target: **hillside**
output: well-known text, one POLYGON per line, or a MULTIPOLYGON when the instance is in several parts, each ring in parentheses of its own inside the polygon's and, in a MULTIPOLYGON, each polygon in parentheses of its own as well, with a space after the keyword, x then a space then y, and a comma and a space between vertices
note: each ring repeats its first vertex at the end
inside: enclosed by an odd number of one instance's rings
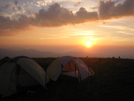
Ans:
POLYGON ((35 57, 57 57, 58 55, 58 54, 50 52, 45 52, 32 49, 27 49, 29 50, 24 49, 18 50, 12 50, 4 49, 0 49, 0 58, 3 58, 7 56, 13 58, 11 57, 22 56, 35 57))
MULTIPOLYGON (((51 81, 46 85, 47 87, 47 89, 42 88, 44 87, 39 86, 35 87, 32 90, 31 88, 21 93, 14 96, 9 97, 8 100, 13 101, 23 101, 27 100, 27 101, 31 100, 36 101, 74 101, 74 100, 81 101, 90 101, 88 100, 95 101, 134 101, 134 75, 134 59, 129 59, 111 58, 79 58, 81 59, 90 67, 94 70, 95 74, 95 76, 91 79, 89 79, 89 82, 82 83, 78 83, 78 80, 71 77, 61 75, 59 79, 56 81, 51 81), (31 93, 28 92, 30 91, 31 93)), ((53 58, 35 58, 33 59, 37 62, 42 66, 44 65, 44 67, 46 63, 50 63, 55 59, 53 58)), ((6 99, 3 99, 3 101, 6 101, 6 99)))

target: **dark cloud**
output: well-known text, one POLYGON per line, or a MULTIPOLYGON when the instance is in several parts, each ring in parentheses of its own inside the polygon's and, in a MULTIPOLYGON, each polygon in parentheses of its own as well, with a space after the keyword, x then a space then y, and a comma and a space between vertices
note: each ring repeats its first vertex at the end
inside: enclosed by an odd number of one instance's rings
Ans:
POLYGON ((21 6, 18 6, 17 8, 20 12, 22 8, 21 7, 21 6))
POLYGON ((16 0, 14 3, 15 7, 13 7, 14 12, 16 8, 18 10, 21 11, 21 9, 22 9, 20 5, 17 4, 20 3, 16 0))
POLYGON ((87 21, 92 20, 98 20, 98 16, 97 12, 88 12, 85 8, 81 7, 78 12, 76 12, 77 15, 80 19, 79 20, 87 21), (90 19, 89 20, 89 18, 90 18, 90 19))
POLYGON ((13 33, 17 33, 19 31, 23 29, 23 30, 26 29, 27 29, 27 27, 31 24, 30 19, 30 17, 28 17, 25 15, 20 15, 20 17, 17 21, 17 19, 11 19, 8 17, 6 17, 0 16, 0 34, 1 36, 9 34, 10 35, 13 33))
POLYGON ((68 24, 74 24, 75 22, 74 23, 75 18, 74 13, 73 15, 72 11, 70 11, 65 8, 61 7, 61 5, 60 5, 56 3, 52 5, 47 9, 49 10, 42 9, 38 12, 40 13, 36 13, 36 17, 34 18, 36 18, 36 22, 38 22, 38 25, 41 26, 45 27, 56 26, 60 26, 68 24))
MULTIPOLYGON (((99 4, 99 8, 98 6, 99 12, 99 18, 97 12, 91 12, 87 11, 84 7, 81 7, 75 14, 71 11, 63 7, 57 3, 50 5, 50 7, 46 10, 47 9, 42 9, 38 12, 35 14, 30 16, 24 15, 20 15, 18 19, 12 19, 8 17, 0 16, 0 32, 6 32, 24 29, 28 28, 30 26, 47 27, 54 27, 66 25, 73 24, 77 24, 81 23, 94 21, 103 20, 114 18, 117 18, 127 16, 133 16, 134 14, 134 1, 132 0, 126 0, 122 3, 118 4, 115 2, 111 0, 107 0, 109 1, 100 1, 99 4)), ((18 5, 18 2, 17 2, 14 4, 18 5)), ((20 9, 21 11, 21 8, 17 8, 20 9)))
POLYGON ((30 21, 28 17, 25 15, 20 15, 20 18, 18 20, 14 19, 9 19, 11 18, 7 17, 0 16, 0 27, 1 31, 3 29, 16 29, 25 28, 30 24, 29 21, 30 21))
POLYGON ((0 11, 1 11, 10 7, 10 5, 7 5, 0 7, 0 11))
POLYGON ((6 9, 10 7, 10 5, 6 5, 1 8, 6 9))
POLYGON ((16 1, 13 3, 17 6, 18 5, 18 1, 16 1))
POLYGON ((31 26, 48 27, 54 27, 61 26, 65 25, 72 24, 82 23, 86 21, 92 21, 97 19, 97 13, 95 12, 89 12, 85 10, 87 9, 83 8, 79 8, 81 9, 75 14, 71 13, 73 12, 69 10, 65 8, 64 8, 60 5, 57 3, 56 3, 52 5, 48 8, 48 10, 43 9, 39 10, 40 11, 33 16, 20 15, 19 19, 12 19, 8 17, 6 17, 0 16, 0 31, 4 31, 7 32, 7 30, 10 31, 18 30, 28 28, 26 27, 31 26))
POLYGON ((106 1, 100 1, 99 4, 99 15, 101 19, 105 19, 116 18, 128 16, 134 16, 134 0, 126 0, 122 3, 115 4, 117 3, 111 0, 107 0, 109 1, 104 2, 106 1))
POLYGON ((97 13, 93 12, 90 12, 92 13, 86 11, 86 9, 85 8, 82 9, 85 9, 85 10, 81 10, 81 9, 75 14, 71 13, 73 12, 69 10, 56 3, 52 5, 47 9, 49 10, 42 9, 37 13, 35 14, 36 24, 43 27, 59 26, 70 24, 84 23, 82 22, 85 21, 92 21, 97 19, 97 13), (84 16, 84 18, 81 17, 84 16))

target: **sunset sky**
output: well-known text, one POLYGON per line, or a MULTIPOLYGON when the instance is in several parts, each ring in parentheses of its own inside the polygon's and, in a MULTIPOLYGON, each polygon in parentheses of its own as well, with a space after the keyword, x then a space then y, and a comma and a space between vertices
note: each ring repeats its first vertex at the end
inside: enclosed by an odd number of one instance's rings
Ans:
POLYGON ((134 0, 0 0, 0 48, 9 48, 16 47, 26 49, 34 49, 44 51, 66 52, 77 51, 84 51, 88 56, 88 53, 98 54, 98 56, 118 56, 120 55, 126 57, 134 57, 134 0))

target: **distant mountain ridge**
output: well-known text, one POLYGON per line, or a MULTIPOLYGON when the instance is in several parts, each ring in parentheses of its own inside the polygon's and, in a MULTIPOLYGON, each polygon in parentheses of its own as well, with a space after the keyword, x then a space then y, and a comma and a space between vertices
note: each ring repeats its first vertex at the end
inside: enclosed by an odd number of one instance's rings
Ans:
POLYGON ((59 53, 49 52, 45 51, 41 51, 33 49, 22 49, 12 48, 10 49, 0 49, 0 58, 3 58, 7 56, 11 58, 18 56, 22 56, 35 57, 53 57, 66 56, 64 55, 71 56, 77 56, 75 57, 80 56, 88 56, 81 51, 75 51, 65 52, 61 53, 59 50, 59 53))
POLYGON ((22 56, 35 57, 55 57, 59 56, 59 54, 51 52, 38 51, 38 50, 33 49, 29 49, 15 50, 4 49, 0 49, 0 58, 3 58, 7 56, 13 58, 11 57, 22 56))
POLYGON ((18 56, 25 56, 38 58, 43 57, 41 58, 48 57, 56 57, 65 56, 82 57, 104 57, 102 58, 107 57, 114 57, 129 58, 134 59, 134 47, 112 47, 108 46, 110 47, 97 47, 93 49, 92 48, 88 51, 83 51, 82 48, 78 49, 74 49, 74 47, 72 47, 65 49, 61 49, 57 50, 54 48, 50 50, 52 51, 47 50, 43 50, 31 49, 25 49, 16 47, 8 48, 0 48, 0 59, 1 59, 7 56, 11 58, 18 56))

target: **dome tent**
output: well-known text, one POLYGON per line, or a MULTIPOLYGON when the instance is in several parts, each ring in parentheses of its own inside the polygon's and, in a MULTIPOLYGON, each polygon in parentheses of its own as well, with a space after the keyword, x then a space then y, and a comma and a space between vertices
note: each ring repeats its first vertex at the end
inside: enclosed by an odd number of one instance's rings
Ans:
POLYGON ((86 65, 83 61, 77 58, 75 58, 68 56, 64 56, 59 58, 58 58, 53 61, 48 67, 47 69, 47 73, 50 79, 53 79, 51 80, 56 81, 60 75, 61 74, 70 76, 78 78, 79 82, 81 82, 89 77, 93 76, 94 74, 93 70, 86 65))
POLYGON ((38 66, 40 65, 38 64, 33 60, 27 57, 23 56, 18 56, 20 57, 16 57, 11 59, 0 66, 0 95, 1 93, 2 97, 6 97, 18 92, 18 91, 17 87, 19 86, 23 87, 27 87, 40 84, 41 84, 44 88, 46 84, 49 80, 49 79, 42 67, 38 66))

